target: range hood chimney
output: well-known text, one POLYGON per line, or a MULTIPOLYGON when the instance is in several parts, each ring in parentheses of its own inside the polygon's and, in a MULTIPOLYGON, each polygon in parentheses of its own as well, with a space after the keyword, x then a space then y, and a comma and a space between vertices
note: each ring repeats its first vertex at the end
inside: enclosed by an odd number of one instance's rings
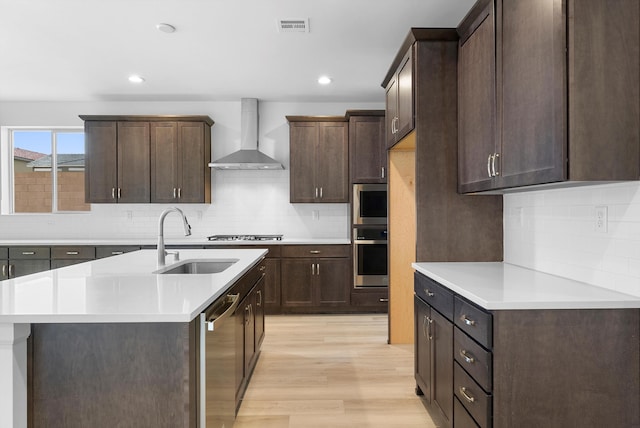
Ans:
POLYGON ((243 98, 241 101, 241 149, 213 162, 209 163, 210 168, 222 170, 261 170, 284 169, 282 164, 258 150, 258 100, 254 98, 243 98))

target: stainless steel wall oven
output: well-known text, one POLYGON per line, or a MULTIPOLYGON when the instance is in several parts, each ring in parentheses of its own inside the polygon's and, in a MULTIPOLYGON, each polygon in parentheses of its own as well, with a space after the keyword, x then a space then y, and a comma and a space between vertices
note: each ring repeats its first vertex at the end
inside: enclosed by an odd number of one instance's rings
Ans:
POLYGON ((388 286, 388 266, 387 243, 387 229, 385 225, 380 226, 362 226, 353 228, 354 288, 367 287, 384 287, 388 286))

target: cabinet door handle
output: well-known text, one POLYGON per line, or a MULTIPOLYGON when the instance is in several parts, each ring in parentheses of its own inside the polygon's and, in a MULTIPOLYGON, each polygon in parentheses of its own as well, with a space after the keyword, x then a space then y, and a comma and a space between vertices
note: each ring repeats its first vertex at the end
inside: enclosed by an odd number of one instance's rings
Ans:
POLYGON ((118 188, 118 193, 117 191, 118 199, 122 198, 121 197, 121 188, 118 188))
POLYGON ((310 254, 319 254, 322 252, 319 250, 310 250, 310 252, 309 250, 310 254))
POLYGON ((430 291, 431 290, 425 288, 424 290, 425 294, 429 297, 433 297, 434 295, 434 293, 430 291))
POLYGON ((471 364, 475 362, 475 360, 473 356, 467 351, 463 349, 461 349, 459 353, 460 355, 467 363, 471 364))
POLYGON ((433 321, 430 317, 427 317, 428 325, 427 323, 428 330, 427 328, 428 334, 428 339, 431 340, 433 339, 432 327, 433 321))
POLYGON ((115 188, 112 188, 111 196, 113 200, 114 199, 116 198, 115 195, 115 188))
POLYGON ((10 278, 14 276, 15 274, 15 265, 9 264, 8 269, 8 277, 10 278))
POLYGON ((178 188, 178 199, 181 199, 181 188, 178 188))
POLYGON ((315 274, 315 264, 312 263, 311 268, 311 273, 313 277, 315 274))
POLYGON ((424 315, 423 320, 422 327, 423 337, 427 338, 428 336, 426 329, 426 326, 428 318, 426 315, 424 315))
POLYGON ((470 326, 475 326, 476 322, 476 321, 469 318, 464 314, 459 318, 467 325, 470 326))
POLYGON ((490 154, 487 159, 487 169, 488 177, 492 177, 491 168, 491 164, 492 154, 490 154))
POLYGON ((4 278, 6 275, 7 266, 3 264, 2 267, 2 277, 4 278))
POLYGON ((79 251, 68 251, 67 250, 66 255, 79 255, 79 251))
POLYGON ((381 178, 384 179, 385 177, 385 167, 381 167, 381 178))
POLYGON ((475 398, 467 393, 467 391, 466 387, 460 387, 459 392, 460 390, 461 395, 470 403, 473 403, 475 400, 475 398))
POLYGON ((320 263, 316 264, 316 270, 318 277, 320 274, 320 264, 318 264, 320 263))
POLYGON ((257 290, 257 295, 259 298, 259 299, 256 304, 257 307, 261 307, 262 305, 262 290, 257 290))
POLYGON ((499 175, 499 171, 496 167, 496 161, 497 161, 499 157, 499 153, 495 153, 493 157, 492 168, 494 178, 495 177, 499 175))
POLYGON ((35 255, 35 252, 33 251, 24 251, 20 254, 25 255, 35 255))
POLYGON ((173 198, 175 199, 177 196, 177 189, 175 188, 173 188, 173 198))
POLYGON ((323 187, 320 187, 320 199, 324 198, 323 197, 323 187))
POLYGON ((317 200, 318 196, 318 189, 319 188, 315 187, 315 197, 317 200))

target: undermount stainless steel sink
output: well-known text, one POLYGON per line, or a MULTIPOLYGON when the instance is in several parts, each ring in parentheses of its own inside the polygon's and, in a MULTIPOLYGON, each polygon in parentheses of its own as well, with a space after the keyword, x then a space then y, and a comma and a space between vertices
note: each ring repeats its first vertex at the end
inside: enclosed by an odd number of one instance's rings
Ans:
POLYGON ((185 260, 158 270, 153 273, 159 274, 208 274, 221 273, 230 267, 238 261, 238 259, 200 259, 196 260, 190 259, 192 260, 185 260))

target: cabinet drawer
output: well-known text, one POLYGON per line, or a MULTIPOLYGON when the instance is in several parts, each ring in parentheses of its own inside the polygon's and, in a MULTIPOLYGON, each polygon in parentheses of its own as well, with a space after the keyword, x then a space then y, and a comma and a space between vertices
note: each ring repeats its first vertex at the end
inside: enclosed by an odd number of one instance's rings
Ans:
POLYGON ((50 247, 9 247, 9 259, 50 259, 50 247))
POLYGON ((138 246, 102 246, 100 247, 96 247, 96 258, 103 258, 122 254, 133 251, 139 250, 141 248, 138 246))
POLYGON ((455 317, 454 322, 458 327, 486 348, 491 350, 492 346, 492 317, 490 313, 484 311, 471 303, 464 300, 456 295, 455 300, 455 317))
POLYGON ((454 363, 454 393, 457 398, 481 428, 487 428, 491 427, 491 422, 492 396, 483 391, 481 387, 456 363, 454 363))
POLYGON ((492 388, 492 353, 484 349, 457 327, 454 330, 454 358, 474 379, 486 392, 491 392, 492 388))
POLYGON ((448 289, 422 274, 416 272, 414 275, 414 287, 416 295, 433 307, 451 321, 453 317, 454 301, 454 294, 448 289))
POLYGON ((281 254, 283 258, 314 257, 349 257, 350 253, 350 245, 285 245, 282 249, 281 254))
POLYGON ((95 259, 95 247, 83 246, 64 246, 62 247, 51 247, 51 258, 54 259, 95 259))
POLYGON ((454 418, 455 428, 479 428, 478 424, 474 420, 457 398, 454 398, 454 418))
POLYGON ((8 257, 8 248, 6 247, 0 247, 0 259, 7 259, 8 257))

